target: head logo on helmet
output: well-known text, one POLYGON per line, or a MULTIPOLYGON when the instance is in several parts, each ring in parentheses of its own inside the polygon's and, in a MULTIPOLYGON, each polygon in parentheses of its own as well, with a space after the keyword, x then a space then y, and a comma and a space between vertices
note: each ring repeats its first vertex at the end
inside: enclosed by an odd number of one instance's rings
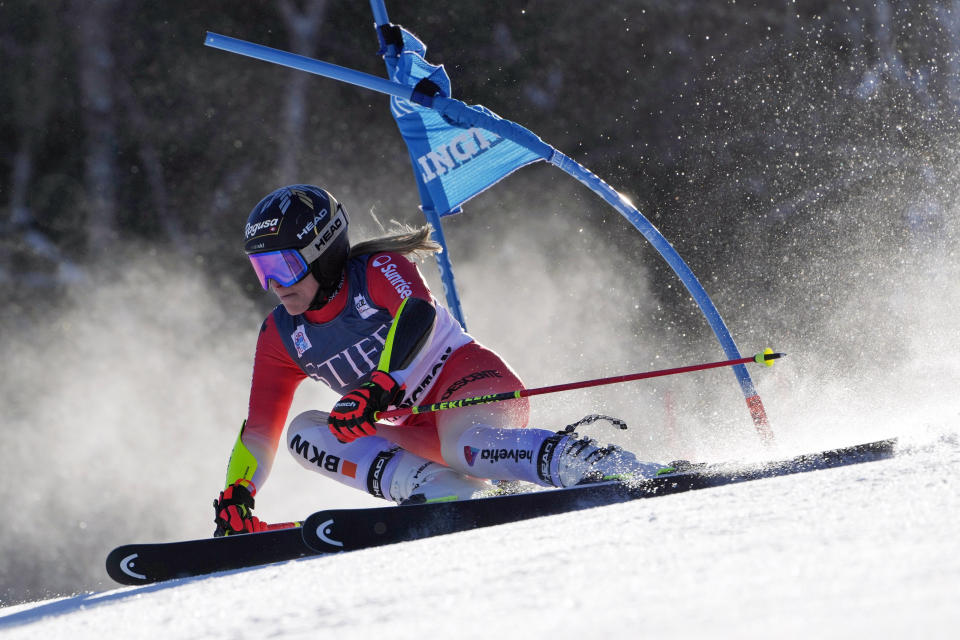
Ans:
POLYGON ((319 223, 327 216, 327 210, 325 209, 316 215, 312 221, 307 224, 308 225, 297 234, 297 238, 301 239, 305 236, 311 231, 316 228, 319 223))

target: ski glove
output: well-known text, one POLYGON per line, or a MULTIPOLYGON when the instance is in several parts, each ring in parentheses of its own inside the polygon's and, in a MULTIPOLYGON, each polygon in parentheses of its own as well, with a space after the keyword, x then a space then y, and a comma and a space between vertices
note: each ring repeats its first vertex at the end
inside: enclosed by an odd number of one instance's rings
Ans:
POLYGON ((253 515, 255 489, 251 484, 252 492, 246 485, 245 481, 238 480, 226 488, 213 503, 215 511, 215 523, 217 527, 214 533, 215 537, 237 534, 259 532, 267 530, 267 524, 261 521, 253 515))
POLYGON ((388 374, 379 370, 375 370, 368 381, 343 396, 334 406, 329 415, 328 425, 333 435, 343 442, 350 442, 358 438, 376 434, 375 413, 384 410, 402 397, 402 391, 396 381, 388 374))

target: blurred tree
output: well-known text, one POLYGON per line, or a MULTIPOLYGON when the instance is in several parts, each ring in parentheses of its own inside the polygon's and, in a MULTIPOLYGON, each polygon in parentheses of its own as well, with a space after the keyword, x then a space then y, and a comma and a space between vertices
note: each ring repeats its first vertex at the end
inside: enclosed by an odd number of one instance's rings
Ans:
MULTIPOLYGON (((288 183, 297 182, 303 160, 304 144, 308 138, 307 131, 310 106, 307 101, 308 84, 312 79, 308 74, 292 70, 277 71, 290 76, 283 91, 284 104, 283 109, 282 136, 279 144, 277 161, 278 183, 288 183)), ((327 0, 308 0, 301 12, 292 0, 281 0, 278 4, 286 30, 290 35, 291 51, 307 57, 315 57, 320 31, 327 9, 327 0)))
POLYGON ((85 192, 86 238, 89 254, 97 254, 106 251, 119 239, 121 231, 117 222, 118 196, 117 152, 119 140, 114 80, 116 69, 113 41, 113 27, 118 0, 72 0, 67 14, 74 25, 75 47, 80 94, 79 104, 82 115, 83 131, 82 140, 85 192))
POLYGON ((31 286, 49 287, 62 280, 76 280, 78 268, 60 249, 57 240, 47 232, 42 218, 47 212, 37 198, 49 176, 38 175, 38 164, 42 164, 42 155, 53 146, 48 135, 56 131, 50 121, 58 109, 57 98, 62 87, 56 64, 62 53, 58 15, 63 9, 63 2, 50 2, 36 5, 10 7, 8 27, 0 33, 0 51, 6 60, 20 63, 4 65, 9 89, 3 92, 3 117, 0 123, 4 141, 11 141, 10 148, 4 148, 2 158, 8 170, 6 185, 7 202, 0 212, 0 285, 20 280, 31 286))

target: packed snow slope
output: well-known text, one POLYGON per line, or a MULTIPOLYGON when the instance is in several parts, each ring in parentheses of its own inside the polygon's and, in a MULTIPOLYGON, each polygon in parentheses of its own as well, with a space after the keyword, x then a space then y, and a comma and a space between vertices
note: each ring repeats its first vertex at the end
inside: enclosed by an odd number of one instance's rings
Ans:
POLYGON ((960 438, 932 434, 908 437, 895 459, 633 502, 408 543, 142 587, 129 587, 0 609, 0 635, 6 638, 200 638, 234 640, 239 637, 336 638, 406 637, 507 638, 686 637, 947 637, 960 626, 956 596, 960 591, 960 438))

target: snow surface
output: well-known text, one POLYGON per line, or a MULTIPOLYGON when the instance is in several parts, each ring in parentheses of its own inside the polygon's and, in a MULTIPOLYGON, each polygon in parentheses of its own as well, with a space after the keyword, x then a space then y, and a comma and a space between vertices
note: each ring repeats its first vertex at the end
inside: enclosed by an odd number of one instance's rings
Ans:
POLYGON ((890 460, 633 502, 397 545, 141 587, 131 587, 0 608, 0 637, 7 638, 235 638, 248 637, 318 638, 449 637, 453 638, 790 637, 861 638, 954 637, 960 622, 960 543, 960 442, 955 434, 905 442, 900 453, 890 460))

